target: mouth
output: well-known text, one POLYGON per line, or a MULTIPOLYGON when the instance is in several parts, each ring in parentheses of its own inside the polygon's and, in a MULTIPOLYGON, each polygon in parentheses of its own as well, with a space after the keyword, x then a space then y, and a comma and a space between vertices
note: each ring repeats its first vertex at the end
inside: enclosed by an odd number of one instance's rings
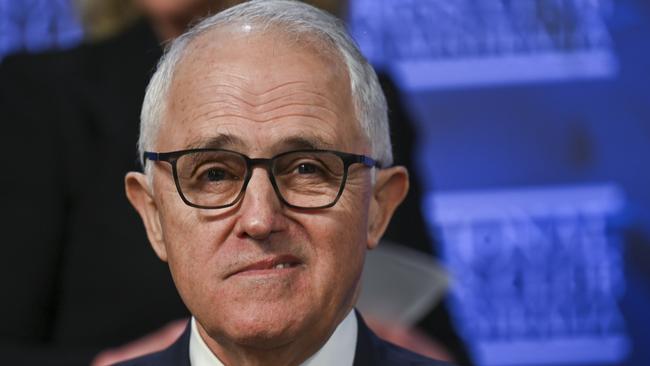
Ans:
POLYGON ((302 265, 302 263, 299 259, 292 255, 279 255, 260 260, 236 269, 236 270, 226 276, 226 278, 244 275, 269 275, 278 274, 298 267, 302 265))

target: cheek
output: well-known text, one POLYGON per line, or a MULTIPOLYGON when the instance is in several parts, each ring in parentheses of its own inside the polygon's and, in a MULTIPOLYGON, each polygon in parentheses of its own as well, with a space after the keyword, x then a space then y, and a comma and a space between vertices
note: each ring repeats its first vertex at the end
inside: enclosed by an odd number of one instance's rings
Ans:
POLYGON ((170 270, 177 288, 182 297, 188 305, 192 298, 200 297, 200 293, 205 293, 214 282, 209 279, 217 277, 216 268, 216 252, 219 247, 218 243, 223 241, 222 234, 229 232, 224 227, 232 220, 216 220, 202 215, 203 211, 186 205, 179 199, 174 200, 173 196, 171 201, 167 201, 167 205, 163 204, 163 231, 170 270))
POLYGON ((354 288, 353 284, 360 276, 366 249, 367 199, 360 199, 350 200, 344 195, 334 207, 329 209, 326 216, 314 215, 310 221, 304 223, 310 236, 309 240, 315 251, 313 258, 317 264, 316 281, 323 287, 330 287, 329 292, 354 288))

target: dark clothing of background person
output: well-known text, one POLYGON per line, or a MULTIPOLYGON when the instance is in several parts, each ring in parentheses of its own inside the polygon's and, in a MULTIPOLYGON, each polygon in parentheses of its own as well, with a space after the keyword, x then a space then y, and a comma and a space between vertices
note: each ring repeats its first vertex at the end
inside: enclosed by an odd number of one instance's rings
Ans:
POLYGON ((137 170, 136 144, 139 126, 139 114, 146 85, 161 52, 158 42, 146 23, 138 23, 122 35, 98 44, 84 46, 62 53, 34 56, 30 55, 7 57, 0 66, 0 113, 3 131, 0 140, 3 172, 0 176, 2 200, 1 220, 3 240, 0 270, 0 285, 4 295, 0 305, 0 364, 87 365, 95 354, 102 349, 122 344, 161 327, 168 321, 188 316, 171 280, 168 270, 151 249, 139 218, 125 197, 123 181, 127 171, 137 170))
MULTIPOLYGON (((49 55, 7 57, 0 66, 0 113, 3 130, 0 139, 3 172, 0 176, 3 209, 0 218, 4 243, 0 269, 0 285, 4 290, 5 300, 0 302, 0 364, 86 365, 98 351, 130 341, 157 329, 169 321, 189 316, 172 283, 167 266, 157 258, 150 247, 140 220, 125 197, 123 182, 126 172, 139 169, 136 153, 140 111, 146 86, 162 51, 147 22, 141 21, 119 36, 97 44, 84 45, 73 50, 49 55)), ((418 184, 412 179, 412 191, 397 212, 387 231, 386 238, 431 254, 431 245, 420 213, 418 184)), ((383 75, 382 84, 386 90, 391 114, 396 163, 412 168, 409 152, 414 140, 407 115, 399 102, 399 95, 388 78, 383 75)), ((460 364, 468 363, 462 344, 454 333, 444 307, 438 307, 422 323, 429 334, 448 347, 460 364)))

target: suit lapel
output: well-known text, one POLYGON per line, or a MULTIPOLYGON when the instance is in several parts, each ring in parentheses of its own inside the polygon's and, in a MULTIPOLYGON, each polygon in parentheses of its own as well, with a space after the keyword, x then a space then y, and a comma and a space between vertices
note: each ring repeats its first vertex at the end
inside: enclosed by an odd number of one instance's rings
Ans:
POLYGON ((357 341, 354 359, 353 366, 377 366, 383 363, 378 358, 377 345, 375 341, 376 336, 372 332, 365 323, 359 312, 355 309, 357 320, 358 333, 357 334, 357 341))

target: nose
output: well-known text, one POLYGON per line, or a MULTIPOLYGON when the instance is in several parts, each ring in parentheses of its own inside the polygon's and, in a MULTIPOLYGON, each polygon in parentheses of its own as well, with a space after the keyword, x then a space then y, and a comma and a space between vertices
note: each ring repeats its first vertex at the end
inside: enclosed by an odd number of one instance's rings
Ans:
POLYGON ((246 237, 258 240, 266 239, 272 232, 280 230, 281 216, 280 210, 282 205, 274 190, 267 173, 264 168, 254 168, 242 200, 236 229, 239 237, 246 237))

